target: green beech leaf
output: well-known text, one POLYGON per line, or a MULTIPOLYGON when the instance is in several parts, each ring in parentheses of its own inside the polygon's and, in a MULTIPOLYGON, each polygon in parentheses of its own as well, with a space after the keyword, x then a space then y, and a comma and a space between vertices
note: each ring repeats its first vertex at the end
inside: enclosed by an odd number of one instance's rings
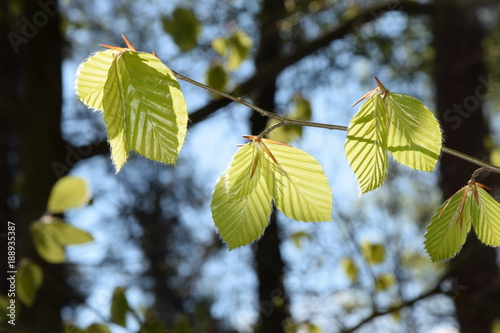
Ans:
POLYGON ((79 66, 77 70, 77 79, 75 83, 75 88, 78 98, 87 106, 97 111, 103 111, 103 105, 104 91, 103 89, 108 77, 108 72, 114 59, 114 51, 111 50, 104 51, 95 53, 79 66))
POLYGON ((126 327, 126 315, 129 310, 130 312, 130 307, 127 300, 125 293, 125 288, 121 287, 117 287, 114 291, 112 296, 110 312, 111 316, 111 321, 123 327, 126 327))
POLYGON ((276 207, 283 212, 286 216, 299 221, 310 222, 331 221, 331 213, 333 202, 331 189, 325 174, 319 162, 311 155, 295 147, 265 141, 267 142, 263 142, 274 156, 279 165, 275 163, 268 154, 264 155, 268 160, 274 171, 275 185, 274 187, 275 191, 273 196, 276 207))
POLYGON ((187 108, 179 85, 173 74, 158 58, 151 54, 132 51, 125 49, 121 51, 104 51, 95 54, 80 66, 76 83, 77 95, 84 103, 93 108, 104 111, 104 120, 111 148, 112 160, 118 173, 128 157, 129 151, 133 150, 150 159, 170 164, 174 164, 182 147, 186 133, 187 123, 187 108))
POLYGON ((383 104, 382 96, 379 94, 374 94, 364 102, 359 111, 351 120, 347 134, 347 139, 345 143, 345 151, 346 157, 350 165, 356 176, 361 194, 374 190, 381 186, 386 179, 388 167, 387 142, 388 125, 387 118, 387 111, 383 104))
POLYGON ((332 195, 328 182, 320 165, 312 156, 296 148, 266 140, 249 143, 241 147, 234 156, 230 165, 218 181, 213 194, 211 206, 214 222, 221 236, 231 249, 247 244, 257 239, 263 232, 268 223, 268 219, 272 210, 271 201, 274 200, 276 207, 282 211, 285 215, 294 219, 308 222, 323 221, 331 221, 332 195))
POLYGON ((473 215, 472 220, 474 230, 478 237, 478 239, 487 245, 492 246, 500 246, 500 204, 487 192, 482 187, 476 186, 479 200, 479 206, 473 199, 471 210, 473 215))
POLYGON ((61 213, 67 210, 81 206, 82 206, 88 203, 90 199, 90 192, 86 184, 85 180, 79 177, 65 176, 57 181, 52 188, 49 198, 47 210, 53 213, 61 213))
POLYGON ((174 11, 172 17, 164 18, 162 23, 164 30, 170 34, 179 48, 183 51, 187 51, 196 47, 198 37, 201 31, 201 24, 192 10, 178 7, 174 11))
MULTIPOLYGON (((212 198, 211 209, 214 222, 221 236, 231 249, 247 244, 257 239, 263 232, 268 223, 268 219, 272 209, 271 203, 272 197, 268 188, 266 177, 257 172, 250 178, 250 174, 252 166, 254 154, 263 154, 254 149, 252 142, 240 148, 235 155, 230 166, 220 178, 216 185, 212 198), (229 184, 238 184, 238 187, 235 191, 229 184), (248 161, 247 165, 241 164, 240 161, 248 161)), ((261 164, 264 158, 259 158, 259 164, 261 164)))
POLYGON ((398 93, 388 93, 385 102, 391 119, 388 140, 388 148, 391 154, 399 163, 418 170, 425 171, 433 171, 441 153, 442 141, 442 133, 438 122, 430 110, 427 109, 422 102, 411 96, 398 93))
POLYGON ((460 250, 466 239, 466 237, 472 226, 472 218, 470 210, 471 200, 474 200, 473 195, 468 186, 465 186, 442 204, 436 213, 431 219, 431 223, 427 228, 424 245, 426 250, 433 261, 440 261, 449 259, 455 256, 460 250))
POLYGON ((43 272, 39 265, 30 260, 26 258, 22 258, 20 262, 17 271, 16 285, 17 291, 17 295, 22 302, 29 307, 31 307, 35 301, 37 292, 43 281, 43 272))

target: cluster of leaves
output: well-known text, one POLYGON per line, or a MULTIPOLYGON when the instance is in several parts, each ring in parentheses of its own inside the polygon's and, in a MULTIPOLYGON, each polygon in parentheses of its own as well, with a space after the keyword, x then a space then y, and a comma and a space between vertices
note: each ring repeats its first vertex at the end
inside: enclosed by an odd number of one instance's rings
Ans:
MULTIPOLYGON (((33 222, 30 227, 31 234, 35 248, 42 259, 51 263, 61 263, 66 260, 65 251, 66 246, 81 244, 93 241, 93 237, 87 232, 68 224, 57 216, 68 210, 86 205, 90 199, 90 192, 84 180, 78 177, 67 176, 60 179, 53 187, 50 194, 47 206, 47 212, 38 220, 33 222)), ((37 292, 43 281, 43 271, 39 265, 33 261, 27 258, 22 258, 19 263, 17 270, 17 277, 16 281, 17 285, 18 296, 21 302, 28 306, 32 306, 36 298, 37 292)))
MULTIPOLYGON (((79 67, 76 85, 77 95, 86 105, 103 112, 111 149, 111 157, 118 172, 125 162, 131 149, 152 160, 174 164, 185 138, 188 117, 184 98, 174 75, 155 55, 139 52, 124 38, 129 48, 110 47, 111 51, 97 52, 79 67)), ((218 180, 213 194, 211 208, 214 221, 219 233, 231 249, 250 243, 262 235, 272 209, 272 203, 287 216, 295 220, 310 222, 331 220, 332 196, 325 174, 315 158, 301 150, 280 142, 255 136, 244 136, 252 141, 242 146, 235 154, 229 167, 218 180)), ((441 153, 442 137, 440 126, 431 111, 414 97, 388 91, 377 78, 378 87, 364 96, 360 101, 366 99, 349 124, 345 146, 345 155, 357 179, 361 194, 377 189, 383 184, 387 176, 390 154, 397 162, 419 171, 433 171, 441 153)), ((480 239, 487 245, 500 246, 499 204, 477 183, 471 182, 443 205, 432 219, 427 231, 425 245, 431 259, 437 261, 451 258, 459 251, 471 226, 471 220, 480 239)), ((228 38, 215 40, 212 47, 228 59, 228 69, 235 69, 249 50, 248 41, 240 32, 228 38)), ((297 97, 295 110, 288 115, 293 119, 310 120, 311 110, 308 101, 297 97)), ((288 142, 301 135, 295 126, 276 132, 273 137, 288 142)))

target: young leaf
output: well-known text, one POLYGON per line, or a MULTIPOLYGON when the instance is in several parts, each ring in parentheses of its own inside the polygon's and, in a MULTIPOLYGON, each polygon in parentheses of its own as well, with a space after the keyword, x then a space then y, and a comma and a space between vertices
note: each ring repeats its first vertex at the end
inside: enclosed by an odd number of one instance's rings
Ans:
MULTIPOLYGON (((212 198, 211 207, 213 220, 221 236, 231 249, 247 244, 257 239, 263 232, 268 223, 268 219, 272 209, 271 203, 272 197, 268 188, 266 178, 257 173, 250 177, 251 167, 253 161, 251 160, 245 165, 238 163, 242 157, 253 156, 253 143, 249 143, 241 148, 234 157, 230 166, 220 178, 215 188, 212 198), (232 190, 227 184, 234 184, 237 178, 240 184, 245 183, 237 190, 232 190)), ((263 157, 258 160, 262 161, 263 157)))
POLYGON ((434 169, 441 152, 442 142, 442 133, 438 122, 430 110, 427 109, 422 102, 413 97, 398 93, 387 93, 385 101, 390 117, 390 126, 388 136, 388 149, 395 159, 400 163, 412 168, 423 171, 431 171, 434 169))
POLYGON ((61 213, 67 210, 87 204, 90 199, 90 192, 86 184, 85 180, 79 177, 67 176, 58 180, 53 186, 49 197, 47 209, 52 213, 61 213))
POLYGON ((353 118, 350 123, 345 144, 345 153, 348 161, 357 178, 361 194, 374 190, 381 186, 386 179, 388 167, 387 144, 388 126, 387 111, 384 106, 381 94, 374 94, 362 105, 359 111, 353 118))
MULTIPOLYGON (((224 91, 225 90, 229 80, 229 78, 224 68, 218 63, 213 63, 210 67, 206 74, 205 79, 207 85, 220 91, 224 91)), ((211 97, 220 98, 220 96, 213 93, 211 97)))
POLYGON ((39 265, 38 265, 29 259, 24 258, 20 261, 17 273, 16 285, 17 291, 17 295, 22 302, 29 307, 31 307, 35 301, 38 290, 42 283, 43 279, 43 272, 39 265))
POLYGON ((268 224, 268 218, 272 210, 271 202, 274 198, 277 207, 286 215, 297 220, 312 222, 317 221, 331 221, 332 200, 331 189, 320 165, 312 156, 296 148, 269 140, 258 140, 254 137, 246 137, 254 141, 242 146, 235 155, 229 167, 220 178, 214 190, 211 206, 214 222, 220 234, 231 249, 252 242, 261 235, 268 224))
POLYGON ((273 169, 275 182, 273 197, 276 207, 280 210, 287 216, 298 221, 310 222, 331 221, 331 213, 333 202, 331 189, 325 174, 319 162, 311 155, 297 148, 290 146, 267 141, 260 142, 267 147, 276 160, 275 162, 268 153, 264 155, 273 169))
POLYGON ((133 150, 150 159, 170 164, 174 164, 182 147, 186 133, 187 123, 187 108, 179 85, 172 72, 154 55, 126 49, 98 52, 80 66, 76 83, 77 95, 84 103, 93 108, 104 111, 104 120, 112 151, 112 159, 118 173, 128 157, 129 150, 133 150))
POLYGON ((427 228, 424 245, 426 250, 433 261, 440 261, 449 259, 455 256, 460 250, 472 225, 470 209, 471 200, 475 201, 469 186, 465 186, 442 204, 436 213, 431 219, 431 223, 427 228))
POLYGON ((473 215, 472 220, 474 230, 481 241, 487 245, 492 246, 500 246, 500 205, 492 196, 479 186, 477 186, 478 199, 477 200, 479 203, 472 199, 472 206, 471 211, 473 215))
POLYGON ((110 312, 111 314, 111 321, 123 327, 126 327, 126 314, 130 309, 125 293, 125 289, 121 287, 117 287, 114 291, 112 296, 110 312))
POLYGON ((108 78, 108 73, 114 58, 114 51, 111 50, 104 51, 95 53, 79 66, 77 70, 77 78, 75 84, 76 93, 79 99, 87 106, 97 111, 102 111, 103 109, 104 86, 108 78))

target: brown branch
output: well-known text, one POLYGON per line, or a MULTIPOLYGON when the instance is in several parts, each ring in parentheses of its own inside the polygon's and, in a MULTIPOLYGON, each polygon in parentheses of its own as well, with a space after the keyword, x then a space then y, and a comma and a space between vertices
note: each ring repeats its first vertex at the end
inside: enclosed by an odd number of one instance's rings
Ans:
MULTIPOLYGON (((332 31, 328 32, 321 37, 305 44, 297 46, 295 52, 278 58, 259 68, 253 76, 230 92, 229 94, 242 96, 250 94, 264 82, 271 80, 278 76, 282 71, 330 44, 336 40, 342 39, 350 33, 359 29, 362 25, 375 20, 382 14, 391 11, 403 11, 410 14, 428 14, 432 12, 433 5, 416 3, 409 1, 390 1, 382 4, 375 5, 365 9, 354 17, 345 21, 332 31)), ((226 106, 231 103, 231 100, 223 99, 217 99, 209 102, 204 106, 190 114, 190 119, 191 125, 198 123, 221 108, 226 106)))

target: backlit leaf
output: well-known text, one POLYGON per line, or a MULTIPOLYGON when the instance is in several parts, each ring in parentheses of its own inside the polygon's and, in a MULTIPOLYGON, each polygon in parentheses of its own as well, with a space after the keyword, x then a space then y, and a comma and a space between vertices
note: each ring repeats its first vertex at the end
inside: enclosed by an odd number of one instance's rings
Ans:
POLYGON ((29 307, 31 307, 35 301, 38 290, 42 283, 43 279, 43 272, 39 265, 38 265, 29 259, 23 258, 20 262, 17 271, 16 285, 17 291, 17 295, 22 302, 29 307))
MULTIPOLYGON (((248 191, 245 196, 235 196, 228 192, 227 184, 233 181, 231 174, 231 165, 220 178, 215 188, 212 198, 211 207, 213 220, 221 236, 231 249, 247 244, 257 239, 263 232, 268 223, 268 219, 271 213, 272 209, 271 203, 272 197, 267 186, 266 178, 255 174, 254 177, 256 180, 250 191, 248 186, 245 191, 248 191)), ((241 148, 250 147, 246 150, 253 151, 251 143, 241 148)), ((248 177, 246 181, 251 181, 248 177)))
POLYGON ((472 225, 470 210, 470 203, 474 196, 467 185, 457 192, 440 206, 435 215, 431 218, 431 222, 427 229, 424 245, 426 250, 433 261, 440 261, 449 259, 455 256, 460 250, 472 225), (463 197, 465 199, 464 204, 461 205, 463 197))
POLYGON ((400 163, 412 168, 423 171, 433 171, 441 152, 442 142, 442 136, 440 127, 438 122, 430 110, 427 109, 422 102, 411 96, 398 93, 388 93, 385 101, 390 117, 390 127, 388 135, 388 149, 395 159, 400 163))
POLYGON ((331 213, 333 202, 331 189, 325 174, 319 162, 311 155, 295 147, 269 142, 265 142, 265 144, 273 155, 278 163, 278 165, 273 161, 268 154, 264 155, 268 160, 274 171, 275 185, 275 191, 273 196, 276 207, 283 212, 286 216, 299 221, 310 222, 331 221, 331 213))
POLYGON ((173 74, 158 58, 151 54, 124 49, 120 51, 103 51, 94 55, 79 67, 78 76, 76 84, 77 94, 82 101, 90 107, 104 111, 104 120, 111 147, 112 159, 117 172, 121 169, 127 158, 131 149, 150 159, 170 164, 174 164, 182 147, 186 133, 187 123, 187 108, 179 85, 173 74))
POLYGON ((474 230, 480 240, 487 245, 492 246, 500 246, 500 204, 487 192, 482 188, 478 186, 477 188, 479 203, 477 206, 476 200, 471 200, 473 208, 471 209, 472 215, 472 221, 474 230))
MULTIPOLYGON (((220 64, 216 63, 212 64, 206 74, 206 80, 207 85, 220 91, 224 91, 228 83, 229 78, 224 68, 220 64)), ((214 93, 213 96, 221 98, 214 93)))
POLYGON ((90 192, 84 179, 79 177, 65 176, 57 181, 52 188, 49 198, 47 210, 53 213, 61 213, 67 210, 87 204, 90 199, 90 192))
POLYGON ((84 333, 111 333, 111 331, 106 325, 97 323, 94 323, 87 327, 84 331, 84 333))
POLYGON ((346 157, 350 165, 356 176, 361 194, 376 189, 382 185, 386 178, 388 167, 387 145, 388 125, 387 112, 384 106, 381 94, 374 94, 364 102, 359 111, 352 119, 350 123, 345 144, 345 151, 346 157))

